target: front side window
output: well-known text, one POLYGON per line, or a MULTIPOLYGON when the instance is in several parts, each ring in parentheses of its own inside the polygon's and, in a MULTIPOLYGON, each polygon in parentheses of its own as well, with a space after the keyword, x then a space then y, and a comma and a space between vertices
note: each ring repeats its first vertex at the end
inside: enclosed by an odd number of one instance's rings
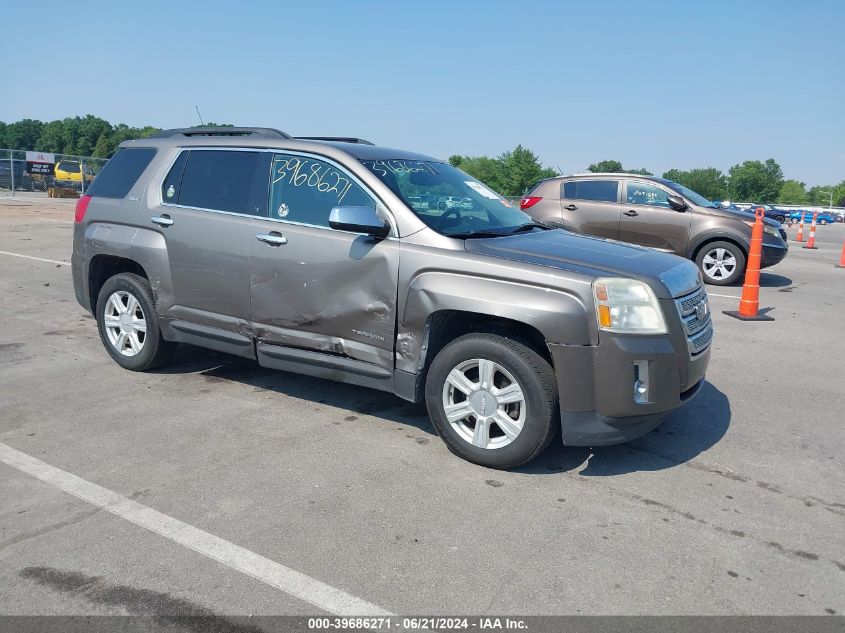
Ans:
POLYGON ((669 208, 668 198, 669 194, 667 191, 657 186, 640 182, 628 181, 626 185, 627 191, 627 200, 628 204, 632 204, 664 207, 669 208))
POLYGON ((719 206, 711 201, 705 198, 696 192, 684 186, 669 180, 664 179, 660 179, 661 182, 678 193, 684 196, 694 204, 700 206, 708 208, 719 208, 719 206))
POLYGON ((446 163, 431 161, 400 159, 363 160, 362 164, 374 174, 395 194, 427 225, 443 235, 465 238, 474 236, 505 235, 516 230, 534 227, 531 217, 514 207, 498 194, 464 172, 446 163))
MULTIPOLYGON (((188 154, 178 193, 177 204, 184 206, 252 215, 265 215, 267 178, 266 163, 262 152, 220 150, 191 150, 188 154)), ((164 202, 172 202, 173 198, 168 196, 170 185, 167 185, 163 193, 164 202)))
POLYGON ((579 180, 577 181, 569 181, 564 183, 564 198, 572 200, 578 200, 608 202, 618 202, 618 181, 610 180, 579 180))
POLYGON ((363 206, 375 208, 375 200, 345 172, 327 162, 310 157, 285 154, 275 154, 273 159, 270 201, 270 217, 288 221, 328 228, 331 209, 338 206, 363 206))

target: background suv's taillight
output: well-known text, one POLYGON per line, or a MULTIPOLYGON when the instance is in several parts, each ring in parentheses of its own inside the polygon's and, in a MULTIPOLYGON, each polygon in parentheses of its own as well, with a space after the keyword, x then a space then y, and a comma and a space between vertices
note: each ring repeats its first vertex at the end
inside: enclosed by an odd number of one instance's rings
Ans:
POLYGON ((520 209, 523 210, 530 208, 543 199, 542 197, 534 196, 528 196, 522 198, 520 202, 520 209))
POLYGON ((87 195, 83 195, 76 203, 75 212, 75 222, 79 223, 83 221, 84 217, 91 199, 91 196, 87 195))

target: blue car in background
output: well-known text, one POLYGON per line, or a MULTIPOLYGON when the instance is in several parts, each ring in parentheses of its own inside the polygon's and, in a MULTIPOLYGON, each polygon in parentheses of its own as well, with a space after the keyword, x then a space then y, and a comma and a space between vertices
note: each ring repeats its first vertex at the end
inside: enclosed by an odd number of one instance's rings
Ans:
POLYGON ((752 204, 751 208, 748 211, 752 213, 759 207, 763 207, 765 217, 775 220, 782 223, 786 221, 789 216, 789 211, 773 208, 772 206, 765 204, 752 204))
MULTIPOLYGON (((804 223, 811 223, 813 216, 813 211, 798 211, 792 212, 789 216, 791 222, 801 222, 802 212, 803 214, 804 223)), ((819 212, 816 219, 817 223, 822 225, 835 223, 837 221, 835 217, 828 213, 824 212, 819 212)))

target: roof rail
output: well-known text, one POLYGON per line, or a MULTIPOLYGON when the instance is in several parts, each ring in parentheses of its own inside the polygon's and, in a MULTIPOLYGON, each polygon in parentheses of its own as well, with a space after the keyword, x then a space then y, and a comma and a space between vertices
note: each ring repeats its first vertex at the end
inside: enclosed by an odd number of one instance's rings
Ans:
POLYGON ((328 141, 351 143, 369 145, 373 145, 375 144, 367 140, 355 137, 340 137, 318 136, 298 136, 294 139, 301 140, 328 141))
POLYGON ((257 136, 281 138, 289 139, 291 136, 279 130, 270 128, 221 126, 219 127, 199 127, 162 130, 154 134, 149 138, 166 138, 180 135, 188 137, 203 136, 219 136, 223 137, 232 136, 257 136))

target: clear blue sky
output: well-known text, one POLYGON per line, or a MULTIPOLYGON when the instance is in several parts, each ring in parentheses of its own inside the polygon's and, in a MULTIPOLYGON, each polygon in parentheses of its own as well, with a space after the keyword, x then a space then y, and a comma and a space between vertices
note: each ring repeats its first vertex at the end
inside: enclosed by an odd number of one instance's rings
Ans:
POLYGON ((544 163, 571 173, 601 159, 618 158, 627 167, 645 167, 658 174, 667 169, 712 166, 725 169, 742 160, 776 158, 788 177, 819 185, 845 180, 845 2, 840 0, 556 2, 509 1, 344 2, 188 2, 148 0, 137 2, 59 2, 39 0, 7 2, 2 11, 0 121, 32 117, 44 120, 93 113, 113 122, 171 127, 196 124, 195 103, 206 120, 276 127, 295 134, 360 136, 384 145, 417 150, 444 158, 453 153, 496 155, 521 143, 538 153, 544 163))

